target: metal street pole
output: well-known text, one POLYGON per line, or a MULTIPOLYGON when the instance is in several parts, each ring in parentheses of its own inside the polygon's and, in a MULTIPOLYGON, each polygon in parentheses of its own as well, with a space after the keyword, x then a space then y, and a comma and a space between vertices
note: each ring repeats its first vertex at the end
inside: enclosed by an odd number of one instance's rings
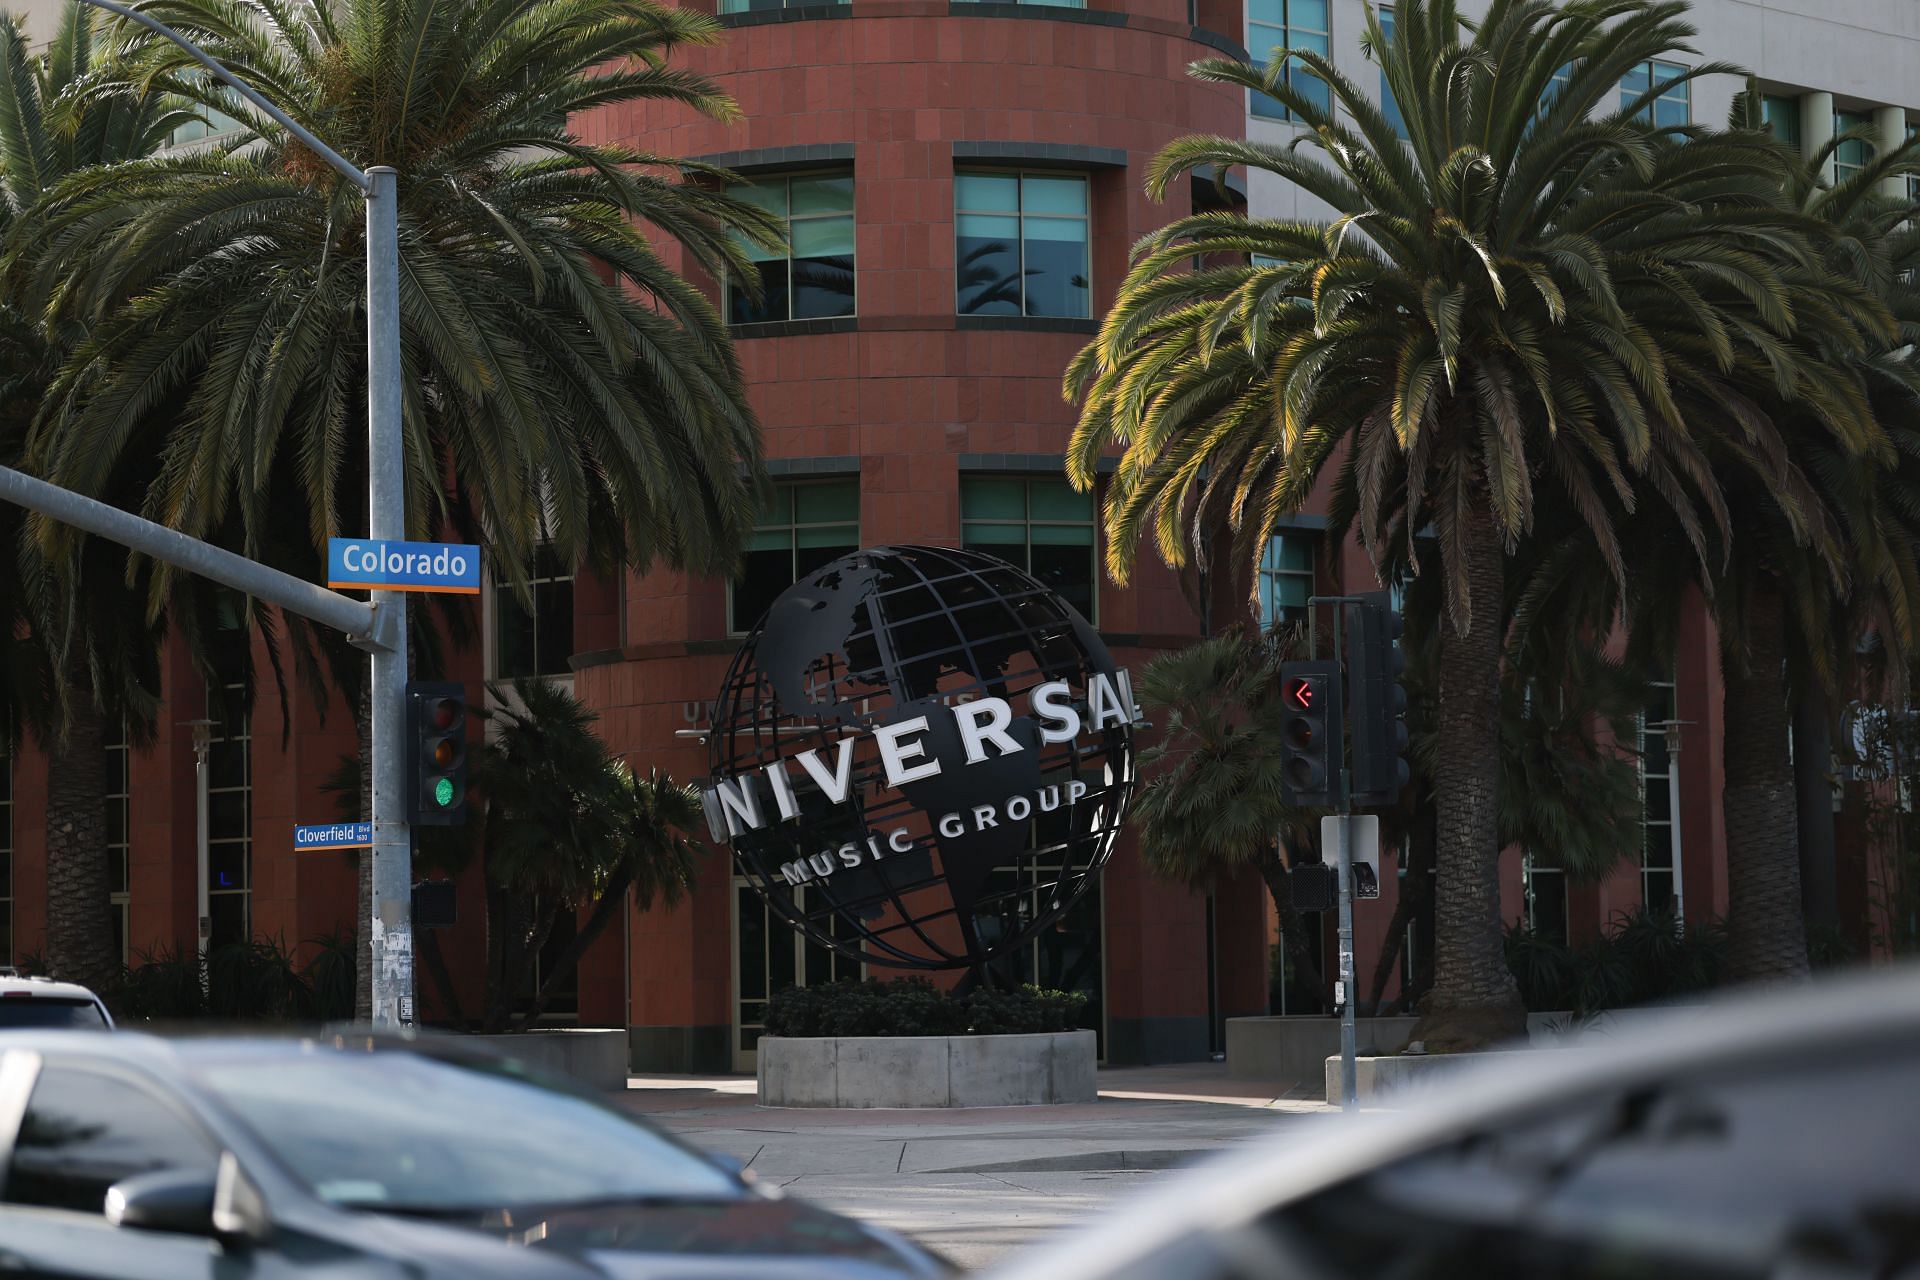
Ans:
POLYGON ((1347 805, 1343 804, 1337 823, 1338 835, 1337 844, 1339 980, 1344 994, 1340 1037, 1341 1051, 1341 1110, 1349 1112, 1357 1110, 1356 1020, 1355 1010, 1356 982, 1354 955, 1352 861, 1353 821, 1347 805))
MULTIPOLYGON (((376 610, 392 616, 387 647, 372 651, 371 741, 373 832, 370 928, 373 1020, 376 1025, 411 1025, 414 1015, 410 832, 404 814, 404 705, 408 668, 405 601, 403 592, 372 592, 376 610)), ((373 539, 406 539, 399 316, 396 170, 380 165, 367 172, 366 225, 368 256, 367 290, 369 534, 373 539)))
MULTIPOLYGON (((401 1026, 413 1021, 410 837, 404 811, 404 701, 408 662, 404 597, 398 592, 373 591, 371 610, 347 598, 75 494, 0 467, 0 496, 341 629, 371 652, 372 819, 374 835, 370 929, 374 1023, 401 1026), (62 509, 80 510, 93 521, 72 519, 62 509)), ((396 170, 382 166, 363 172, 189 40, 155 18, 113 0, 83 0, 137 24, 174 44, 365 193, 367 241, 369 537, 400 540, 405 538, 404 462, 401 429, 396 170)))
POLYGON ((209 760, 211 729, 215 722, 207 717, 184 723, 191 728, 196 764, 196 954, 204 966, 210 942, 209 760))

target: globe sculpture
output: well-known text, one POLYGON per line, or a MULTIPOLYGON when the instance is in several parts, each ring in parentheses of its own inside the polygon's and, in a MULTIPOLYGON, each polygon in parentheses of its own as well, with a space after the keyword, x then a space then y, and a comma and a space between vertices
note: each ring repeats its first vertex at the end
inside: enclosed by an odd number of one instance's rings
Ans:
POLYGON ((943 548, 891 545, 848 554, 799 580, 775 600, 734 658, 712 713, 708 822, 730 843, 739 869, 782 917, 817 943, 867 962, 913 969, 986 968, 1062 916, 1093 881, 1113 851, 1135 780, 1132 693, 1097 633, 1075 609, 1032 576, 988 554, 943 548))

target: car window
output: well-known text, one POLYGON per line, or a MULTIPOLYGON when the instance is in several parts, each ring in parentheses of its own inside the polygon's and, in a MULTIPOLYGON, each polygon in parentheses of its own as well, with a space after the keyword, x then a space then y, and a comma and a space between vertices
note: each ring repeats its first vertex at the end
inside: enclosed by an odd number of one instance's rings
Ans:
POLYGON ((8 996, 0 999, 0 1029, 24 1028, 106 1029, 107 1024, 95 1002, 76 998, 54 998, 39 996, 8 996))
POLYGON ((6 1172, 3 1197, 7 1203, 102 1213, 107 1190, 113 1183, 139 1174, 172 1169, 203 1171, 210 1178, 216 1173, 219 1153, 199 1130, 156 1092, 122 1075, 50 1061, 43 1068, 30 1097, 6 1172))
POLYGON ((520 1079, 410 1053, 344 1051, 316 1046, 302 1056, 199 1064, 197 1076, 290 1170, 324 1200, 346 1207, 422 1211, 465 1211, 631 1199, 733 1197, 742 1193, 737 1182, 704 1160, 616 1110, 520 1079))
POLYGON ((1920 1074, 1920 1043, 1896 1043, 1863 1050, 1832 1047, 1772 1063, 1741 1066, 1605 1095, 1529 1118, 1393 1165, 1276 1213, 1261 1228, 1274 1254, 1293 1263, 1265 1274, 1505 1280, 1618 1280, 1649 1275, 1689 1280, 1751 1280, 1780 1275, 1879 1275, 1920 1260, 1920 1185, 1913 1152, 1920 1149, 1920 1110, 1911 1101, 1920 1074))

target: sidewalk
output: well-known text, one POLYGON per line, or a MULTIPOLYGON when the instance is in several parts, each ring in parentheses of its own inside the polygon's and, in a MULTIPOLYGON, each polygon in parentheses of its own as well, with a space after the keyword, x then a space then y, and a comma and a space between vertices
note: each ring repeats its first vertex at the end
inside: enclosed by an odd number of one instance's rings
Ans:
POLYGON ((760 1108, 751 1077, 658 1076, 630 1078, 625 1105, 708 1150, 743 1160, 756 1177, 818 1203, 908 1233, 970 1268, 1110 1202, 1168 1170, 1251 1138, 1272 1134, 1331 1110, 1306 1085, 1276 1096, 1271 1086, 1228 1078, 1223 1063, 1100 1070, 1095 1103, 1010 1108, 860 1111, 760 1108))

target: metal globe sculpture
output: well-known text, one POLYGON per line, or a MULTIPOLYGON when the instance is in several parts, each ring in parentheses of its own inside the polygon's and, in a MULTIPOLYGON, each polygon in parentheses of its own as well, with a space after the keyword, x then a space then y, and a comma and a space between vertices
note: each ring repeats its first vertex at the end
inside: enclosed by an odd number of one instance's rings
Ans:
POLYGON ((1093 628, 1063 599, 1032 576, 988 554, 943 548, 892 545, 848 554, 798 581, 777 598, 737 652, 713 709, 706 808, 716 838, 730 843, 739 869, 784 919, 822 945, 871 963, 917 969, 980 968, 1026 944, 1085 892, 1113 852, 1136 777, 1132 737, 1137 714, 1129 684, 1093 628))

